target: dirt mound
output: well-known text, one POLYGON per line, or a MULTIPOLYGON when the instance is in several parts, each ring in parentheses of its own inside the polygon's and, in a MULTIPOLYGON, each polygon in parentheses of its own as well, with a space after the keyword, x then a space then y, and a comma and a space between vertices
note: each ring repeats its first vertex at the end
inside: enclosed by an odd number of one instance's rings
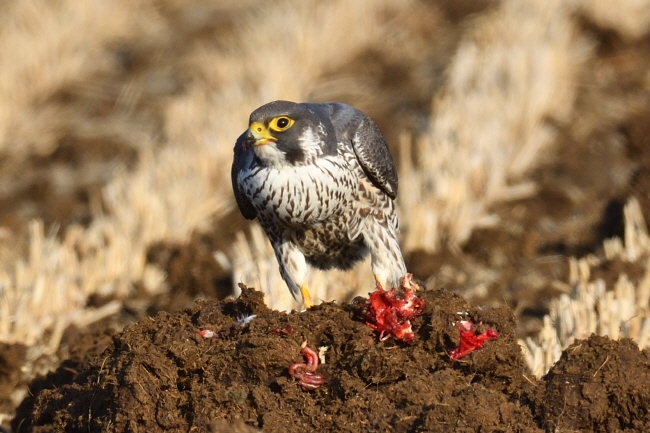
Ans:
POLYGON ((378 334, 359 320, 359 307, 354 305, 322 304, 306 312, 287 314, 267 309, 259 292, 246 288, 238 300, 201 302, 191 309, 141 320, 116 335, 101 355, 69 363, 31 386, 32 395, 23 401, 12 424, 13 432, 87 431, 225 431, 247 431, 244 423, 270 432, 341 431, 541 431, 549 426, 588 431, 604 431, 610 428, 649 430, 648 405, 650 398, 648 352, 640 352, 630 341, 614 342, 598 336, 575 344, 542 382, 526 376, 520 349, 514 338, 515 321, 508 308, 473 309, 463 298, 443 290, 421 292, 425 301, 424 312, 412 322, 416 337, 413 344, 378 340, 378 334), (451 361, 446 351, 459 344, 459 332, 454 323, 466 319, 498 331, 501 337, 459 361, 451 361), (315 391, 304 391, 288 373, 289 364, 304 361, 300 352, 303 340, 316 351, 325 346, 325 363, 318 368, 327 382, 315 391), (198 330, 214 331, 212 338, 200 337, 198 330), (257 316, 245 325, 241 317, 257 316))
POLYGON ((628 339, 613 341, 606 337, 592 336, 589 340, 579 340, 565 350, 561 358, 543 379, 544 386, 537 403, 540 417, 549 431, 584 431, 603 432, 626 431, 650 431, 650 354, 647 350, 639 351, 636 343, 628 339))

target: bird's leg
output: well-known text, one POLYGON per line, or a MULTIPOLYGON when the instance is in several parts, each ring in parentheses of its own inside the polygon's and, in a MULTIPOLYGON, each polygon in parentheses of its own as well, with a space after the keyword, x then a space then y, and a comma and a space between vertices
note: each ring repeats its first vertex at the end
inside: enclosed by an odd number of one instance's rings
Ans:
POLYGON ((365 239, 371 254, 371 266, 376 283, 386 290, 399 286, 399 279, 407 273, 406 268, 396 236, 388 229, 382 225, 377 223, 370 226, 365 235, 365 239))
POLYGON ((303 308, 307 309, 313 307, 314 303, 308 289, 307 282, 307 277, 309 269, 304 256, 300 250, 290 241, 285 241, 274 244, 274 249, 279 265, 281 276, 286 283, 294 299, 298 300, 299 294, 303 304, 303 308))

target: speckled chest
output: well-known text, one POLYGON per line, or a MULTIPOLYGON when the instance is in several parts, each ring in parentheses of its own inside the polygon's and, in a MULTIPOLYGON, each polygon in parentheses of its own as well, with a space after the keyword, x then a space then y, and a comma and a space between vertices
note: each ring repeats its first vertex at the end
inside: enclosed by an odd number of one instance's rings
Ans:
POLYGON ((257 211, 261 220, 272 220, 281 227, 308 227, 336 220, 351 207, 357 193, 358 175, 356 160, 351 160, 349 156, 338 155, 319 158, 308 165, 261 166, 254 159, 250 165, 239 173, 237 181, 243 191, 257 211))

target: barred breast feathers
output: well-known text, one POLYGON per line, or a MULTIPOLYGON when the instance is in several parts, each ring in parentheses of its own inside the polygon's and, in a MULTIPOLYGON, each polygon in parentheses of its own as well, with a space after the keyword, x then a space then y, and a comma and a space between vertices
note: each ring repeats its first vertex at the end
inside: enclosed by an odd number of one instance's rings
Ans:
POLYGON ((263 213, 282 223, 290 225, 316 223, 326 220, 349 205, 356 187, 356 177, 353 172, 342 159, 335 157, 325 157, 317 160, 310 166, 298 166, 264 167, 255 165, 249 169, 240 171, 238 181, 249 200, 259 213, 263 213))

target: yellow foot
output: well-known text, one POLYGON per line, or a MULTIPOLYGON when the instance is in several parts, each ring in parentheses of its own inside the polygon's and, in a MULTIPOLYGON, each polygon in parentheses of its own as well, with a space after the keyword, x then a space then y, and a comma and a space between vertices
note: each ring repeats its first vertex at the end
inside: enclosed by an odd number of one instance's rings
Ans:
POLYGON ((384 290, 388 289, 386 287, 386 282, 382 279, 376 275, 373 274, 377 286, 382 289, 384 290))
POLYGON ((300 290, 302 297, 303 302, 303 306, 306 310, 314 306, 311 296, 307 287, 305 283, 300 286, 300 290))

